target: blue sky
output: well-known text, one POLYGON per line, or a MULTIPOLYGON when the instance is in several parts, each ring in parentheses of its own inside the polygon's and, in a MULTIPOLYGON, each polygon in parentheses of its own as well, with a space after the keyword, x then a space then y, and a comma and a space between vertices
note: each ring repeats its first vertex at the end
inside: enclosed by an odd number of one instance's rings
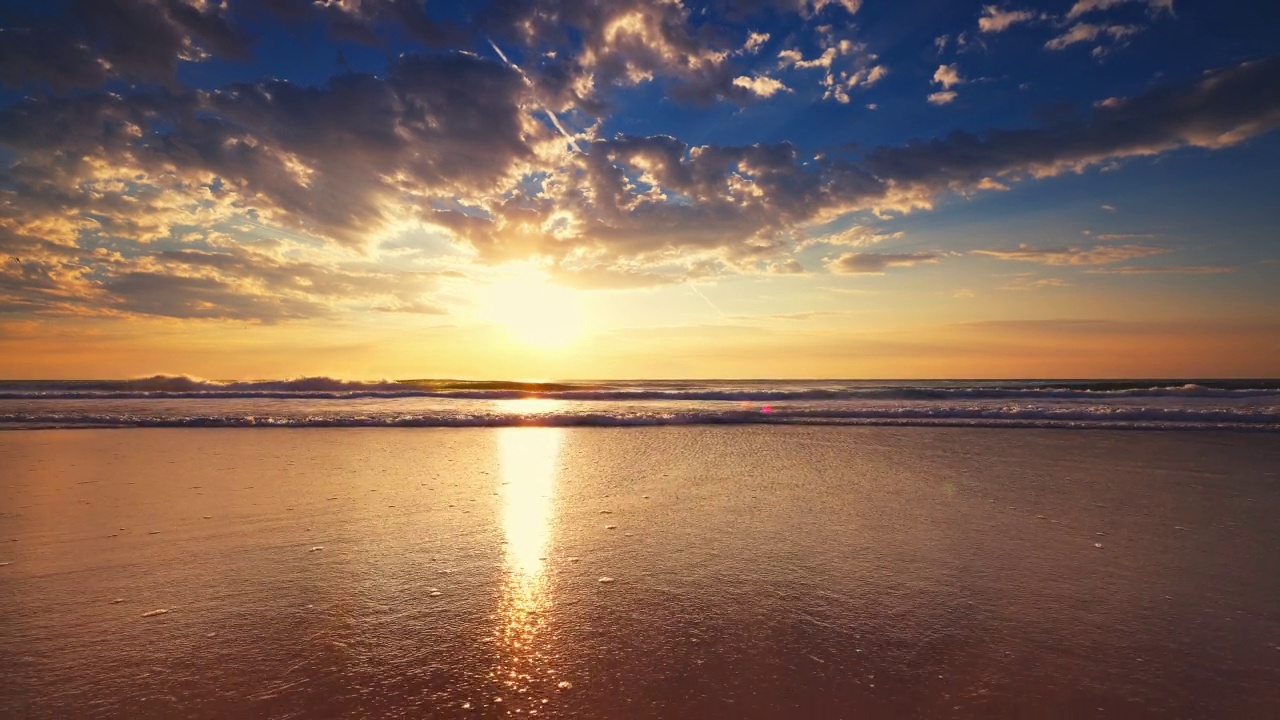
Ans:
POLYGON ((1280 182, 1280 7, 1273 3, 1172 0, 1065 0, 1061 2, 540 0, 440 3, 411 0, 64 0, 10 3, 0 18, 0 346, 22 360, 0 374, 255 373, 608 376, 650 374, 900 376, 1275 374, 1280 337, 1280 210, 1272 197, 1280 182), (448 350, 423 357, 404 338, 417 336, 448 350), (231 327, 243 346, 207 349, 231 327))

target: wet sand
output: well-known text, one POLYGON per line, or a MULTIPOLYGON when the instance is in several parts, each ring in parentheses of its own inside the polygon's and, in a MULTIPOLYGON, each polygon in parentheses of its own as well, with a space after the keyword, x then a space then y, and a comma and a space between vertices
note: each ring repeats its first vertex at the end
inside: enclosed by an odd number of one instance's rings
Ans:
POLYGON ((55 430, 0 433, 0 717, 561 717, 1280 718, 1280 438, 1272 434, 741 426, 620 429, 55 430))

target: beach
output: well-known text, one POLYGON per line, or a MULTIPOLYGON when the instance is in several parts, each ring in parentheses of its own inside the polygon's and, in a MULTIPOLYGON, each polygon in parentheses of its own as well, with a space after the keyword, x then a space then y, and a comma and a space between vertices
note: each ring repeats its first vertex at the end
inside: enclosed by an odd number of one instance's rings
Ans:
POLYGON ((1280 710, 1280 435, 1248 432, 742 425, 644 427, 59 429, 0 432, 0 717, 567 717, 590 718, 957 717, 1275 718, 1280 710))

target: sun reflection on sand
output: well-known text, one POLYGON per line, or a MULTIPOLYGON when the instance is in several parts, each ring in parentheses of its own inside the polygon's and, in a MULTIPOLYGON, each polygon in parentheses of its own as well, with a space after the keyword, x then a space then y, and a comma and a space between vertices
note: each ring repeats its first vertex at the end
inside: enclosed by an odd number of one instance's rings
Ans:
POLYGON ((557 428, 506 428, 498 431, 499 461, 501 473, 502 523, 506 545, 507 578, 495 633, 501 660, 493 675, 507 696, 504 703, 509 708, 539 709, 549 699, 556 683, 545 636, 541 637, 553 599, 546 566, 555 507, 554 502, 557 466, 564 432, 557 428))

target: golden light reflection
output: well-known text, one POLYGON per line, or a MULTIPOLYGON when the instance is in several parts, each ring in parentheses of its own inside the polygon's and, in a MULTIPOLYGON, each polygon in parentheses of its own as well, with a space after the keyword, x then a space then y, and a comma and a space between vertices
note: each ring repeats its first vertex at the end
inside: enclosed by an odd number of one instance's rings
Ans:
POLYGON ((528 416, 547 414, 563 406, 564 402, 553 399, 532 397, 526 398, 493 401, 500 411, 508 413, 516 413, 528 416))
POLYGON ((555 692, 558 679, 549 663, 550 655, 545 638, 540 638, 553 602, 547 562, 555 508, 555 489, 563 431, 558 428, 527 427, 498 429, 503 529, 506 546, 507 579, 496 634, 500 660, 493 677, 506 694, 504 705, 509 709, 540 710, 555 692))

